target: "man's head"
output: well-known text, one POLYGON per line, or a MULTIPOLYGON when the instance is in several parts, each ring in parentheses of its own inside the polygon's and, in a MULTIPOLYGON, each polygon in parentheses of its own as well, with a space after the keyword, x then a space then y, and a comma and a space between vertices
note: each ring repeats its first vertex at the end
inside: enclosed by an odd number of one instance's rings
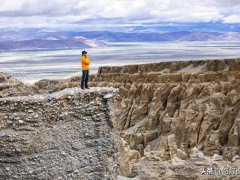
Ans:
POLYGON ((82 50, 82 56, 86 56, 87 54, 88 53, 84 50, 83 52, 82 50))

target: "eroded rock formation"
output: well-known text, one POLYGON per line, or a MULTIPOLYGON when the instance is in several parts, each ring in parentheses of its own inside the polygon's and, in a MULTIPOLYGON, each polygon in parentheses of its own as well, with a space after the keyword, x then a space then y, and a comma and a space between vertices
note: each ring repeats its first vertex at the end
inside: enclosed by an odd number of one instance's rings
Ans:
POLYGON ((15 96, 22 96, 31 95, 37 92, 35 88, 33 87, 28 86, 21 82, 15 78, 13 77, 0 72, 0 98, 4 97, 15 96))
MULTIPOLYGON (((171 62, 142 65, 134 65, 119 67, 101 67, 98 74, 91 85, 106 86, 113 86, 119 88, 118 110, 115 119, 121 135, 123 150, 121 157, 120 170, 121 175, 140 179, 189 178, 196 179, 205 177, 200 174, 201 168, 215 166, 222 170, 226 166, 235 167, 239 167, 239 159, 240 119, 240 59, 234 59, 230 60, 210 61, 171 62)), ((236 176, 217 176, 215 171, 215 178, 220 177, 231 178, 236 176)))

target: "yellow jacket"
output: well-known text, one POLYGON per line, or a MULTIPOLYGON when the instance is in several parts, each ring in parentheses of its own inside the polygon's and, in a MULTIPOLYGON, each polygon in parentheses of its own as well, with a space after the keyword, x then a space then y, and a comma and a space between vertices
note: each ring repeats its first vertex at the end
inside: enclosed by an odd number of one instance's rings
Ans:
POLYGON ((87 57, 83 56, 81 57, 82 69, 83 70, 89 70, 90 61, 87 57))

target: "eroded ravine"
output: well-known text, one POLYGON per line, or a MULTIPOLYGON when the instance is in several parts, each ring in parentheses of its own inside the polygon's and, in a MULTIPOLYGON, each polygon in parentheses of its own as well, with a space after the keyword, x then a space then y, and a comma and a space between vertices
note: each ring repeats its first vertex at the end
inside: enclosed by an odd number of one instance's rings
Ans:
POLYGON ((206 179, 212 177, 216 178, 235 179, 239 178, 240 171, 239 167, 240 137, 240 59, 231 59, 227 60, 191 61, 157 63, 153 64, 137 65, 133 65, 118 67, 103 67, 99 69, 98 75, 92 82, 92 86, 111 86, 119 88, 119 97, 117 107, 117 115, 115 119, 117 126, 121 133, 122 148, 120 152, 120 175, 139 179, 178 179, 182 178, 199 179, 206 179), (213 171, 210 175, 202 170, 209 169, 213 171))

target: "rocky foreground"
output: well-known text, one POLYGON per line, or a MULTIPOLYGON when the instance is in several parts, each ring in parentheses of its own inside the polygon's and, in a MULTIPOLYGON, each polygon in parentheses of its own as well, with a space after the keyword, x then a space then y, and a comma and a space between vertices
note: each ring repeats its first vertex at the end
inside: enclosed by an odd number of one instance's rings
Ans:
POLYGON ((110 88, 93 88, 87 92, 83 92, 78 88, 72 88, 51 94, 28 96, 0 98, 0 129, 0 179, 110 179, 113 175, 113 169, 116 162, 114 155, 115 153, 113 145, 112 126, 109 120, 109 110, 106 104, 108 96, 113 96, 117 90, 110 88))
POLYGON ((140 65, 133 65, 118 67, 103 67, 99 69, 98 74, 91 77, 91 86, 108 88, 99 89, 83 92, 76 88, 79 84, 80 76, 66 80, 41 80, 30 88, 13 78, 2 74, 0 80, 1 86, 0 97, 0 177, 4 179, 18 178, 29 179, 166 179, 240 179, 239 141, 240 131, 240 59, 223 60, 195 61, 169 62, 140 65), (26 95, 26 93, 35 94, 27 97, 15 97, 26 95))

